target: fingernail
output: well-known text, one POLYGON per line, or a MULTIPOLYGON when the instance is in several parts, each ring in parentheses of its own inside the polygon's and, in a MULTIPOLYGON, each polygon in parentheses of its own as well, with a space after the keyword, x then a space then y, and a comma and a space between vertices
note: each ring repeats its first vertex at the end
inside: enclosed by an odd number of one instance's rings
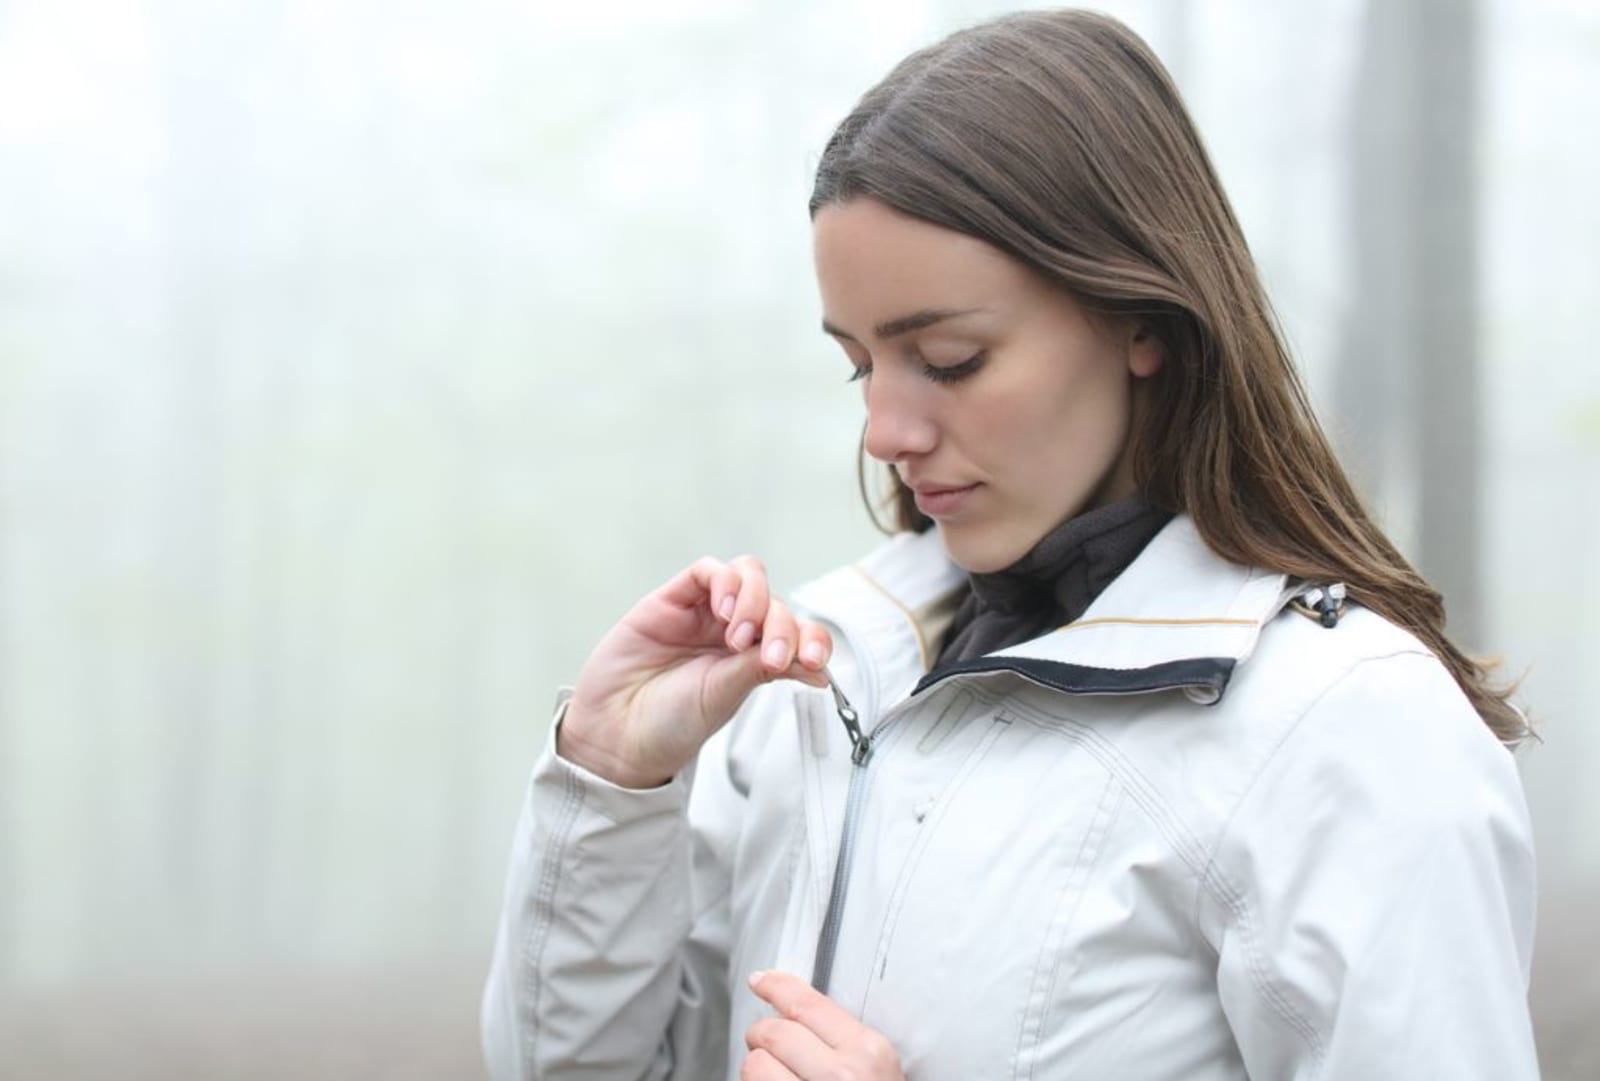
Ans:
POLYGON ((809 663, 817 665, 822 663, 824 651, 820 642, 810 642, 803 649, 803 657, 809 663))
POLYGON ((756 634, 756 628, 753 622, 746 621, 739 624, 732 635, 731 644, 734 650, 741 651, 748 648, 754 641, 756 634))
POLYGON ((730 594, 723 598, 718 607, 718 613, 721 619, 726 620, 731 619, 734 610, 735 602, 735 598, 730 594))
POLYGON ((752 989, 755 989, 760 981, 766 974, 766 970, 758 970, 750 974, 747 982, 752 989))
POLYGON ((780 638, 769 641, 763 648, 763 660, 769 667, 780 668, 785 666, 788 648, 786 640, 780 638))

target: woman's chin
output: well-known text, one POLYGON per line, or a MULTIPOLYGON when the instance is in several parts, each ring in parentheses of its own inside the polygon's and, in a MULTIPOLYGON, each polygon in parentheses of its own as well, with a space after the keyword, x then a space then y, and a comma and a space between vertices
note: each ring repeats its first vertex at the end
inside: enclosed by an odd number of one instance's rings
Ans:
POLYGON ((950 559, 967 572, 975 574, 993 573, 1010 567, 1029 551, 1038 538, 1029 539, 991 525, 986 528, 972 522, 943 522, 935 520, 935 525, 945 550, 950 559))

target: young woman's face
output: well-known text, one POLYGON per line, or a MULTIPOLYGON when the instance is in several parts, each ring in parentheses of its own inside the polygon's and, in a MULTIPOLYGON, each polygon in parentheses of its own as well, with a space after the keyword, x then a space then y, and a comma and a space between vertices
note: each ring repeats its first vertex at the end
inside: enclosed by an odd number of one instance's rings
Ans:
POLYGON ((1134 494, 1129 450, 1135 403, 1135 379, 1156 372, 1162 357, 1153 339, 1131 326, 1111 328, 1090 320, 1071 296, 1014 258, 975 238, 901 214, 875 199, 864 197, 823 208, 814 219, 814 249, 826 330, 842 345, 861 380, 868 416, 865 446, 870 455, 893 466, 937 527, 950 557, 969 571, 988 572, 1011 565, 1057 525, 1080 512, 1134 494))

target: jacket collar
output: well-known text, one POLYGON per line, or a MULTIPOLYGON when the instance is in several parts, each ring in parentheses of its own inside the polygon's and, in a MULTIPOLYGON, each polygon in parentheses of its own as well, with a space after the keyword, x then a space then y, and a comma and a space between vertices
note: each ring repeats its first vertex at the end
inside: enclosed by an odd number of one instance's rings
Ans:
POLYGON ((1190 517, 1177 515, 1076 621, 1013 647, 927 672, 938 643, 928 640, 925 615, 946 605, 965 582, 965 573, 949 559, 935 532, 897 535, 856 566, 827 576, 796 595, 797 602, 840 624, 857 648, 871 651, 886 664, 907 656, 920 659, 920 671, 912 673, 917 692, 957 675, 979 676, 1010 672, 1070 693, 1128 693, 1181 688, 1197 701, 1208 704, 1219 700, 1235 667, 1251 656, 1263 626, 1279 612, 1291 594, 1283 574, 1235 565, 1216 555, 1200 537, 1190 517))

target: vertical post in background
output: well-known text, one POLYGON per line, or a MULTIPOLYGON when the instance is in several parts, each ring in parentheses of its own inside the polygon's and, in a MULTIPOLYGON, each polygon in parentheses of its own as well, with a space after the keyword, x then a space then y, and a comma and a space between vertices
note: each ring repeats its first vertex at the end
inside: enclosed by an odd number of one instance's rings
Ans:
POLYGON ((0 990, 8 986, 17 954, 17 896, 20 890, 19 859, 17 854, 22 839, 17 824, 22 818, 12 803, 16 798, 17 757, 8 671, 10 633, 8 585, 10 565, 6 549, 7 491, 6 457, 0 456, 0 990))
POLYGON ((1480 525, 1482 416, 1478 236, 1479 177, 1475 158, 1479 117, 1479 0, 1412 0, 1367 5, 1350 135, 1350 307, 1334 397, 1343 447, 1363 489, 1425 574, 1446 597, 1450 633, 1467 649, 1483 644, 1480 525))
POLYGON ((243 299, 241 291, 248 127, 242 70, 252 46, 246 21, 181 3, 161 10, 156 58, 162 114, 170 141, 160 205, 167 309, 164 313, 171 414, 148 526, 159 540, 156 557, 172 607, 154 624, 153 635, 168 648, 147 655, 158 674, 146 704, 150 758, 134 781, 160 803, 161 897, 169 912, 142 925, 152 934, 182 927, 184 947, 200 953, 219 939, 214 900, 216 853, 209 827, 228 778, 219 776, 221 729, 219 674, 224 653, 221 590, 225 558, 221 522, 227 463, 224 418, 229 364, 243 299))
POLYGON ((1479 176, 1476 153, 1479 125, 1478 0, 1432 0, 1406 7, 1423 20, 1415 69, 1422 104, 1415 148, 1418 183, 1415 206, 1419 283, 1416 293, 1416 352, 1420 389, 1415 417, 1420 443, 1420 512, 1418 557, 1424 571, 1445 593, 1451 633, 1467 649, 1485 646, 1481 575, 1482 525, 1479 516, 1483 476, 1480 457, 1485 425, 1481 410, 1482 359, 1479 281, 1479 176))

